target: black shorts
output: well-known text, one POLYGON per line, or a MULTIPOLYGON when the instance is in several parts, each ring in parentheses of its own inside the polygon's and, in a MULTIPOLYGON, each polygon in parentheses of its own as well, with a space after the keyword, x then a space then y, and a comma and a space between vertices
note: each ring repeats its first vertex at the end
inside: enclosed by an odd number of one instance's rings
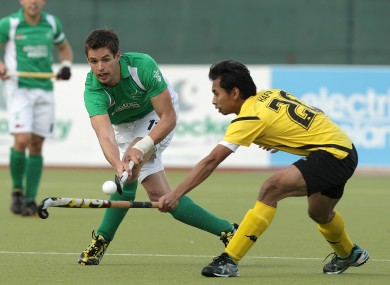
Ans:
POLYGON ((302 174, 307 186, 308 196, 313 194, 319 192, 328 197, 338 199, 342 197, 347 180, 353 175, 358 163, 358 156, 355 148, 352 144, 352 149, 348 156, 342 160, 338 159, 331 154, 325 151, 316 151, 301 159, 293 163, 300 171, 302 174))

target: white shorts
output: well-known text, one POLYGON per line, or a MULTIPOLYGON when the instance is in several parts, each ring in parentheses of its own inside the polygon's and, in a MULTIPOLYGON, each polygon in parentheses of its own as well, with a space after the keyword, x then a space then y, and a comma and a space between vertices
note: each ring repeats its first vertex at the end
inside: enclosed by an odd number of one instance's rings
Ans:
MULTIPOLYGON (((113 125, 114 130, 120 153, 120 155, 122 158, 124 154, 129 145, 132 143, 135 138, 140 137, 144 137, 149 134, 159 121, 160 119, 157 114, 153 111, 144 117, 140 119, 130 123, 126 123, 118 125, 113 125)), ((141 184, 143 180, 150 175, 164 170, 164 166, 162 160, 162 152, 167 148, 173 137, 175 130, 174 128, 160 143, 155 146, 155 153, 143 166, 139 173, 138 180, 141 184)), ((172 102, 174 107, 178 118, 178 110, 179 106, 177 97, 173 97, 172 102)))
POLYGON ((5 84, 5 92, 7 108, 9 131, 11 134, 22 133, 32 133, 46 138, 52 136, 55 120, 55 102, 53 92, 39 89, 32 89, 18 88, 11 84, 5 84))

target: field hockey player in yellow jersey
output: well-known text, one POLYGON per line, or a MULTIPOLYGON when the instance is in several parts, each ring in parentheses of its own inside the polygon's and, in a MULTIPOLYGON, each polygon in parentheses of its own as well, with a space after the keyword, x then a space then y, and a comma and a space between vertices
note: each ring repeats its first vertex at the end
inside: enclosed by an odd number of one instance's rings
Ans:
POLYGON ((307 104, 288 92, 276 89, 258 92, 249 71, 245 65, 235 61, 223 61, 210 67, 209 77, 212 82, 213 104, 218 111, 224 115, 235 113, 237 116, 228 127, 224 139, 204 158, 197 164, 173 191, 160 198, 159 207, 162 212, 170 211, 176 207, 178 199, 199 185, 215 170, 217 166, 240 146, 248 146, 253 143, 264 149, 273 153, 279 150, 301 156, 295 163, 276 172, 264 182, 253 208, 248 211, 234 236, 223 253, 202 269, 202 275, 209 277, 230 277, 239 276, 238 263, 272 222, 276 212, 278 202, 287 197, 308 196, 308 215, 317 225, 326 242, 334 249, 333 258, 322 268, 325 274, 339 274, 352 266, 357 267, 365 263, 369 257, 367 252, 351 241, 345 229, 343 217, 335 208, 343 193, 345 185, 357 167, 358 157, 355 147, 345 132, 320 110, 307 104))

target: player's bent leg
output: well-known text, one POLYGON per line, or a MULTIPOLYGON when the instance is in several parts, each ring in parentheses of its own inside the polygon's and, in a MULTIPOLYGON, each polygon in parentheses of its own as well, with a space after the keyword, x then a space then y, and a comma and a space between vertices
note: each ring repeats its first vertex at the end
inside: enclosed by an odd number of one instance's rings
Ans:
POLYGON ((350 267, 357 267, 363 265, 369 258, 369 254, 364 250, 355 244, 352 243, 346 231, 343 216, 337 211, 333 210, 339 200, 338 198, 330 198, 320 193, 315 193, 309 197, 309 214, 312 219, 318 223, 318 229, 325 239, 335 251, 327 256, 333 256, 330 262, 323 267, 323 272, 326 274, 338 274, 342 273, 350 267))
POLYGON ((234 261, 238 261, 242 259, 257 240, 260 235, 266 230, 272 221, 276 211, 276 209, 261 202, 257 201, 253 209, 249 210, 240 225, 232 240, 230 242, 225 251, 234 261))
MULTIPOLYGON (((97 231, 97 235, 93 232, 92 236, 92 240, 85 250, 81 253, 77 263, 84 265, 98 265, 101 261, 110 243, 114 238, 116 232, 125 216, 128 211, 128 208, 108 208, 105 212, 102 222, 97 231)), ((137 186, 137 181, 130 183, 126 183, 123 189, 123 193, 121 196, 117 193, 113 194, 110 198, 110 200, 120 200, 133 201, 135 198, 137 186)))
POLYGON ((275 214, 276 209, 261 202, 257 201, 253 209, 249 210, 240 225, 238 229, 225 250, 225 252, 218 257, 214 258, 212 262, 202 269, 201 274, 207 277, 234 277, 239 276, 238 269, 238 261, 242 259, 242 258, 254 244, 259 236, 264 232, 272 221, 275 214))
POLYGON ((335 251, 327 256, 333 255, 331 261, 324 266, 322 271, 326 274, 341 274, 351 266, 356 267, 363 265, 369 258, 369 254, 364 250, 357 245, 352 243, 345 229, 344 221, 341 215, 337 211, 334 217, 328 224, 318 224, 318 229, 334 250, 335 251))
MULTIPOLYGON (((107 208, 105 212, 102 222, 97 231, 97 235, 103 235, 106 240, 111 241, 113 240, 116 232, 127 213, 129 209, 125 208, 121 209, 117 208, 107 208)), ((122 195, 117 192, 110 196, 110 200, 113 201, 123 200, 128 201, 134 201, 136 194, 137 186, 138 184, 136 180, 135 182, 125 183, 122 195)))
POLYGON ((318 224, 318 229, 323 236, 337 254, 343 258, 348 257, 353 247, 353 244, 348 235, 345 229, 344 221, 340 213, 336 211, 333 219, 329 223, 325 224, 318 224))

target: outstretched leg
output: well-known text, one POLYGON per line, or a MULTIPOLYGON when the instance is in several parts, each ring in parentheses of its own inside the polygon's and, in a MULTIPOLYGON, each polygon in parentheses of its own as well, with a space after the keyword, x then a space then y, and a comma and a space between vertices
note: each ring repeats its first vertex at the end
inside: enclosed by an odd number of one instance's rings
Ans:
MULTIPOLYGON (((179 205, 171 214, 176 220, 211 233, 215 235, 220 236, 222 232, 228 232, 232 230, 232 224, 228 221, 220 218, 193 202, 188 196, 183 196, 179 201, 179 205)), ((144 179, 142 183, 148 194, 151 201, 156 201, 165 194, 171 191, 164 170, 150 175, 144 179)))

